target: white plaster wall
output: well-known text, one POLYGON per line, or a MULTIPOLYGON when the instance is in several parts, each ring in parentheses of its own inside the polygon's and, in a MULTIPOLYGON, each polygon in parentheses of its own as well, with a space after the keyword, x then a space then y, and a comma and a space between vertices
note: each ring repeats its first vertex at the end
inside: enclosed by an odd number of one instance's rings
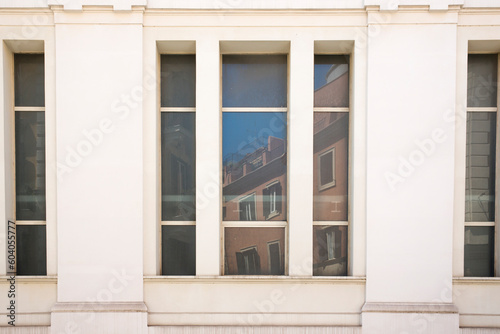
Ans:
POLYGON ((142 84, 142 30, 140 25, 80 24, 56 24, 56 84, 58 183, 58 278, 58 301, 142 301, 142 84))
POLYGON ((390 302, 429 302, 433 301, 452 302, 449 297, 442 298, 440 294, 451 286, 452 226, 453 213, 454 163, 454 134, 453 121, 447 121, 446 116, 455 109, 455 90, 456 26, 451 24, 403 25, 390 24, 392 17, 388 15, 385 24, 372 26, 374 33, 368 40, 367 157, 367 301, 390 302))

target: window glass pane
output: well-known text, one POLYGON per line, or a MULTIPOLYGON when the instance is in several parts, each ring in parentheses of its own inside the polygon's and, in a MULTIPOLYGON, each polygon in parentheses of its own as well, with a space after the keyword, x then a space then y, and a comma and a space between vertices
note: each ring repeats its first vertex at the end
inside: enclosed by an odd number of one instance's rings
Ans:
POLYGON ((195 261, 196 251, 196 247, 195 234, 196 226, 192 225, 184 226, 174 226, 162 225, 162 275, 195 275, 195 269, 196 265, 195 261))
POLYGON ((161 107, 195 107, 195 84, 196 80, 195 63, 195 55, 161 55, 161 107))
POLYGON ((45 119, 44 112, 18 112, 15 112, 15 142, 16 168, 16 220, 45 220, 45 132, 45 119))
POLYGON ((314 76, 314 107, 349 107, 349 56, 345 55, 315 55, 314 76))
POLYGON ((287 148, 286 113, 242 113, 224 112, 223 117, 223 190, 224 220, 286 220, 286 187, 287 159, 286 152, 287 148))
POLYGON ((280 227, 225 227, 225 275, 284 275, 284 241, 285 229, 280 227))
POLYGON ((162 162, 162 221, 195 221, 195 215, 195 113, 171 112, 161 114, 161 140, 162 162))
POLYGON ((468 96, 467 107, 497 107, 497 72, 498 54, 472 54, 468 56, 468 96))
POLYGON ((313 226, 313 276, 343 276, 347 275, 347 226, 313 226))
POLYGON ((466 190, 465 221, 469 222, 474 221, 474 222, 495 221, 495 172, 496 150, 496 113, 490 112, 469 112, 467 115, 466 158, 466 190))
POLYGON ((349 113, 332 113, 316 112, 314 115, 314 131, 313 184, 314 188, 313 193, 313 215, 315 221, 347 221, 348 197, 348 147, 349 113))
POLYGON ((287 55, 224 55, 223 60, 223 107, 287 107, 287 55))
POLYGON ((494 276, 494 226, 466 226, 465 231, 464 267, 464 275, 470 277, 490 277, 494 276))
POLYGON ((44 106, 44 54, 15 54, 14 58, 15 76, 15 106, 35 106, 40 107, 44 106))
POLYGON ((17 257, 17 275, 46 275, 46 229, 45 225, 16 225, 17 257))

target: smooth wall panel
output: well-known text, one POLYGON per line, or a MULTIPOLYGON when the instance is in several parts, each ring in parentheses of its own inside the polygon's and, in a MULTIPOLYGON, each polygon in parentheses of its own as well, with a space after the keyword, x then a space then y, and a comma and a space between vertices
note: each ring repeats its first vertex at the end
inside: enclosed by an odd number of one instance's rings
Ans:
MULTIPOLYGON (((456 65, 456 26, 449 24, 393 25, 389 24, 372 27, 378 31, 368 38, 367 152, 367 302, 451 302, 451 298, 443 292, 451 285, 452 271, 452 229, 454 190, 454 122, 452 117, 455 107, 456 65)), ((390 22, 394 17, 387 13, 386 21, 390 22)))
POLYGON ((56 28, 56 58, 60 60, 56 68, 57 146, 58 168, 57 206, 58 236, 58 301, 142 301, 143 242, 142 235, 142 93, 143 89, 142 74, 142 27, 138 25, 70 25, 58 24, 56 28))

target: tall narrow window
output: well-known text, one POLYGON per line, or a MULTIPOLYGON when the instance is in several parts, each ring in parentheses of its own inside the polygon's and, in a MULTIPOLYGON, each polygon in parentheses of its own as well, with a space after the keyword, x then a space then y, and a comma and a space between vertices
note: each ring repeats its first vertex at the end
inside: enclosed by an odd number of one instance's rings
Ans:
POLYGON ((466 148, 465 217, 464 264, 464 276, 485 277, 494 276, 494 242, 496 214, 495 209, 496 173, 497 115, 497 88, 498 54, 470 54, 468 58, 467 124, 466 148))
POLYGON ((44 76, 44 54, 14 54, 15 106, 15 174, 17 242, 17 275, 46 275, 46 206, 45 175, 45 121, 44 76))
POLYGON ((347 275, 348 205, 348 176, 349 124, 349 56, 339 55, 316 55, 314 69, 314 123, 313 190, 313 276, 338 276, 347 275))
POLYGON ((223 177, 223 209, 224 247, 224 274, 229 275, 252 275, 256 274, 269 275, 283 275, 285 271, 284 253, 286 221, 287 153, 287 55, 223 55, 222 75, 223 177))
POLYGON ((195 84, 195 55, 161 55, 161 207, 162 275, 195 275, 195 222, 196 218, 195 203, 195 84))

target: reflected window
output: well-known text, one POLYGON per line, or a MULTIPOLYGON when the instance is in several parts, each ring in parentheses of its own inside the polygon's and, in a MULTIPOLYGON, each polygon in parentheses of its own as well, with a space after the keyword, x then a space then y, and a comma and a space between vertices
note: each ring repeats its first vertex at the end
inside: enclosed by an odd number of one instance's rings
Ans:
POLYGON ((258 255, 257 247, 253 246, 254 247, 249 247, 241 250, 240 252, 236 252, 236 256, 238 269, 238 275, 257 275, 261 273, 260 258, 259 253, 258 255))
POLYGON ((225 213, 224 220, 230 221, 243 220, 286 220, 286 189, 287 161, 286 154, 287 146, 286 113, 264 112, 223 112, 223 190, 225 213), (250 199, 249 194, 255 194, 250 199))
POLYGON ((14 108, 15 130, 15 198, 17 246, 17 275, 46 275, 46 178, 45 143, 45 125, 44 54, 14 54, 14 63, 15 106, 14 108))
POLYGON ((314 226, 313 233, 313 242, 314 246, 313 257, 313 274, 316 276, 343 276, 347 275, 347 226, 314 226))
POLYGON ((284 275, 284 249, 285 227, 225 227, 225 274, 230 275, 284 275))
POLYGON ((320 191, 329 187, 335 186, 335 147, 319 155, 319 183, 320 191))
POLYGON ((239 202, 240 220, 247 221, 257 220, 256 219, 255 198, 255 197, 254 193, 241 199, 239 202))
POLYGON ((277 181, 263 189, 263 199, 264 215, 266 219, 270 219, 274 217, 279 215, 282 211, 282 189, 281 182, 277 181))
POLYGON ((496 173, 497 111, 497 86, 498 54, 470 54, 468 58, 467 107, 466 160, 465 199, 464 275, 474 277, 487 277, 494 276, 494 242, 496 214, 495 209, 496 195, 496 173))
POLYGON ((195 55, 161 55, 161 62, 161 205, 161 270, 163 275, 195 275, 196 269, 195 253, 196 209, 196 121, 195 104, 196 88, 195 55))

